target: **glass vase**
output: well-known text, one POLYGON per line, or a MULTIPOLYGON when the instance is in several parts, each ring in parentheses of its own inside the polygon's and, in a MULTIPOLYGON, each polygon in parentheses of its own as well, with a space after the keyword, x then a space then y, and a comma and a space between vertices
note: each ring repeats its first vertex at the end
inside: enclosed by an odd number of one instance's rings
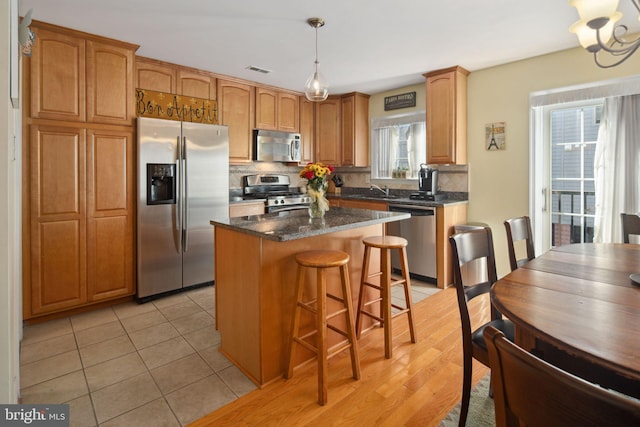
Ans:
POLYGON ((312 218, 323 218, 325 214, 329 209, 329 204, 326 198, 326 191, 329 184, 325 181, 318 185, 314 186, 309 184, 307 187, 307 193, 310 197, 311 201, 308 209, 309 217, 312 218))

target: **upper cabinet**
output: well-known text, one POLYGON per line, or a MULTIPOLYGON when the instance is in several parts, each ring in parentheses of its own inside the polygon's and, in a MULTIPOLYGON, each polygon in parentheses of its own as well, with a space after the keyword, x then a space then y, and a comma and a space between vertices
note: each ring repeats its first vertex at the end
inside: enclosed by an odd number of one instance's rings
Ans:
POLYGON ((315 125, 315 133, 316 161, 337 166, 341 165, 341 98, 338 96, 330 96, 324 101, 316 104, 315 112, 316 116, 315 125))
POLYGON ((211 100, 216 100, 216 93, 217 89, 216 84, 216 78, 210 73, 204 72, 200 72, 192 70, 179 68, 177 71, 177 89, 176 93, 179 95, 199 98, 211 100))
POLYGON ((467 160, 467 77, 469 72, 461 67, 457 66, 424 74, 426 81, 426 117, 427 139, 427 164, 465 164, 467 160))
POLYGON ((218 79, 217 90, 217 102, 219 114, 219 122, 220 124, 229 126, 229 155, 231 163, 248 163, 252 161, 252 141, 255 118, 254 108, 255 102, 255 91, 253 86, 235 81, 218 79))
POLYGON ((299 104, 298 95, 294 94, 267 88, 257 87, 255 96, 256 102, 255 115, 256 113, 256 128, 270 130, 277 130, 291 132, 299 132, 299 104))
POLYGON ((175 67, 165 63, 151 59, 140 57, 136 57, 136 88, 166 93, 176 93, 177 85, 177 73, 175 67))
POLYGON ((216 78, 214 74, 208 72, 181 66, 160 61, 143 57, 136 57, 136 88, 171 94, 174 94, 212 100, 216 100, 216 78))
POLYGON ((315 102, 310 101, 304 96, 299 96, 300 116, 300 122, 299 120, 301 139, 301 158, 299 164, 304 165, 314 161, 315 157, 315 131, 315 102))
POLYGON ((137 46, 109 39, 86 37, 87 35, 47 24, 34 21, 33 26, 38 42, 34 44, 30 65, 31 103, 31 118, 45 119, 131 125, 134 116, 132 95, 134 54, 137 46))
POLYGON ((342 131, 341 138, 342 151, 341 166, 351 166, 364 167, 369 166, 369 119, 368 115, 369 99, 369 95, 358 93, 352 93, 341 96, 341 113, 342 117, 341 126, 342 131))

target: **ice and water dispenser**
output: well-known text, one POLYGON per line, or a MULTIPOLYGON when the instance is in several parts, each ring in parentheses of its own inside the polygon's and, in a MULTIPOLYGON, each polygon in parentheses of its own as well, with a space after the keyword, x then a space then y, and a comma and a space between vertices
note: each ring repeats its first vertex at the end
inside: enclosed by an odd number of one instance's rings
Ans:
POLYGON ((147 205, 176 204, 176 189, 175 164, 167 164, 149 163, 147 166, 147 205))

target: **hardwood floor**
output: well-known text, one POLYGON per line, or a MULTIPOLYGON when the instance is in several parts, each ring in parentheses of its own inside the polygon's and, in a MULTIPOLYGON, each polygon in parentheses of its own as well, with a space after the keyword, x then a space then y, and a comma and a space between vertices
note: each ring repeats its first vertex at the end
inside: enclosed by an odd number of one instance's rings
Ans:
MULTIPOLYGON (((393 326, 393 357, 385 360, 383 330, 378 328, 363 336, 359 342, 361 370, 361 380, 352 380, 349 352, 345 351, 329 360, 329 386, 328 403, 324 406, 317 405, 317 372, 315 360, 299 368, 289 380, 280 379, 262 389, 251 392, 201 419, 194 422, 189 426, 290 426, 405 426, 436 426, 460 399, 462 378, 462 347, 459 315, 454 288, 448 288, 415 304, 418 340, 417 344, 411 344, 405 315, 395 318, 393 326)), ((473 300, 470 306, 474 324, 487 321, 490 317, 488 295, 473 300)), ((488 372, 488 368, 474 360, 474 385, 488 372)))

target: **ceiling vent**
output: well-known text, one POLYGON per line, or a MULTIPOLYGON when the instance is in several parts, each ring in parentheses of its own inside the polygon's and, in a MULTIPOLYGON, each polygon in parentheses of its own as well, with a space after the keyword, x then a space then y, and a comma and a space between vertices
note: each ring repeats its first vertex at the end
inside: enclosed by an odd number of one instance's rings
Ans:
POLYGON ((247 66, 246 69, 257 72, 265 74, 268 74, 272 72, 273 71, 269 70, 255 66, 247 66))

